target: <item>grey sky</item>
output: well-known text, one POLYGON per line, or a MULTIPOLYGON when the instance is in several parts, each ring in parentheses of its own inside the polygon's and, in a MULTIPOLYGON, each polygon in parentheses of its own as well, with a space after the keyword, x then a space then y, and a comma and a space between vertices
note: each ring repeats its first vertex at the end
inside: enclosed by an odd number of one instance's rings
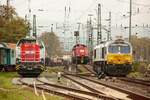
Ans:
MULTIPOLYGON (((117 23, 118 25, 122 24, 125 26, 129 25, 128 24, 128 17, 123 17, 123 15, 128 16, 129 8, 129 0, 31 0, 31 4, 32 14, 36 14, 37 16, 38 25, 42 25, 49 26, 52 24, 59 23, 58 25, 61 26, 64 21, 65 10, 65 6, 67 6, 68 9, 70 5, 71 11, 70 17, 69 21, 71 25, 75 23, 80 22, 86 24, 88 14, 93 14, 93 18, 95 17, 96 19, 96 14, 97 4, 100 3, 101 3, 102 7, 102 24, 107 25, 107 22, 104 20, 108 18, 108 12, 111 11, 112 13, 112 24, 115 26, 117 23), (42 9, 45 11, 38 11, 38 9, 42 9)), ((132 25, 138 24, 138 25, 142 26, 142 24, 150 24, 150 0, 132 0, 133 2, 133 6, 132 11, 133 9, 133 14, 132 25), (140 9, 140 13, 137 13, 137 9, 139 8, 140 9)), ((16 9, 18 14, 23 17, 28 13, 28 0, 11 0, 11 5, 15 6, 16 9)), ((7 1, 5 0, 1 0, 1 3, 5 3, 7 1)))
MULTIPOLYGON (((96 9, 97 5, 97 3, 101 3, 102 5, 102 11, 103 19, 108 16, 108 12, 111 11, 112 13, 114 23, 117 23, 115 22, 116 20, 118 21, 122 20, 121 17, 123 14, 127 14, 128 11, 129 13, 129 0, 31 0, 31 8, 33 13, 36 13, 40 20, 45 22, 50 21, 50 23, 55 22, 63 22, 64 18, 64 7, 66 6, 71 7, 71 14, 70 18, 72 22, 79 20, 80 21, 85 21, 88 14, 91 13, 95 15, 96 17, 96 11, 93 9, 96 9), (44 10, 43 12, 39 12, 38 9, 42 9, 44 10)), ((14 5, 17 11, 20 16, 24 17, 28 12, 27 7, 28 9, 28 0, 11 0, 11 4, 14 5)), ((136 8, 140 8, 140 10, 147 10, 147 12, 150 7, 150 0, 132 0, 133 2, 133 12, 134 12, 138 9, 136 8), (140 4, 142 5, 137 5, 140 4), (136 6, 135 4, 136 2, 136 6), (147 6, 148 4, 149 6, 147 6)), ((146 22, 149 20, 150 22, 150 19, 146 18, 147 19, 141 19, 141 22, 146 22)), ((2 3, 6 2, 6 0, 1 0, 2 3)), ((149 9, 149 13, 150 13, 150 9, 149 9)), ((135 16, 139 16, 138 14, 135 16)), ((146 12, 142 11, 145 13, 147 13, 146 12)))

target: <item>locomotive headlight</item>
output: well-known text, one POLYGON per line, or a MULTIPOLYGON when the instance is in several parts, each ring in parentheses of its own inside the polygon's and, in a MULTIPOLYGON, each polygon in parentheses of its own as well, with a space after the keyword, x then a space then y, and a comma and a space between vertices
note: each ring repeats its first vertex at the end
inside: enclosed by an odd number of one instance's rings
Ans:
POLYGON ((114 61, 114 57, 112 56, 108 56, 108 58, 107 59, 112 61, 113 59, 114 61))
POLYGON ((108 57, 107 59, 108 63, 113 63, 114 62, 114 58, 112 57, 108 57))
POLYGON ((83 53, 84 53, 84 50, 81 49, 80 52, 83 53))
POLYGON ((25 51, 26 54, 32 54, 36 52, 33 51, 25 51))
POLYGON ((42 57, 41 62, 43 65, 44 63, 44 59, 42 57))
POLYGON ((21 59, 17 58, 16 61, 17 64, 21 62, 21 59))

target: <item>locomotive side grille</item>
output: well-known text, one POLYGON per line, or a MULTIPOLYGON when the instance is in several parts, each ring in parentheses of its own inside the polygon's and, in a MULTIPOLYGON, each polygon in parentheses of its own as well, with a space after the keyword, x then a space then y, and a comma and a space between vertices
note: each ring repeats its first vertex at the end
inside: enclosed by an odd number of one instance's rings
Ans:
POLYGON ((39 61, 40 60, 39 56, 40 56, 39 52, 35 52, 37 53, 28 53, 30 54, 26 53, 22 53, 22 58, 21 56, 22 60, 23 61, 39 61))
POLYGON ((26 45, 22 45, 21 50, 21 61, 24 62, 39 62, 40 60, 40 50, 38 45, 34 44, 24 44, 26 45))

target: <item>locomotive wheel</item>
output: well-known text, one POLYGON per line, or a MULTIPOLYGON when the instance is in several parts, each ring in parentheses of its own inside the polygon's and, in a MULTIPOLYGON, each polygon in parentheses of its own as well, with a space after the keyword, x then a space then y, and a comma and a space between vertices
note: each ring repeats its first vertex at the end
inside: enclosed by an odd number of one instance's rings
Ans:
POLYGON ((97 73, 98 75, 102 73, 102 68, 101 67, 97 67, 97 73))
POLYGON ((15 66, 5 66, 4 68, 6 72, 11 72, 15 71, 15 66))
POLYGON ((4 67, 0 67, 0 72, 3 68, 4 67))
POLYGON ((106 75, 102 69, 102 67, 98 67, 97 70, 97 75, 98 79, 105 78, 106 75))
POLYGON ((93 69, 96 73, 96 67, 95 69, 96 66, 97 65, 93 64, 93 69))
POLYGON ((27 73, 18 73, 20 76, 25 77, 37 77, 41 74, 39 73, 29 73, 25 72, 27 73))
POLYGON ((38 77, 40 74, 41 73, 37 74, 29 74, 25 73, 27 74, 19 74, 23 77, 38 77))

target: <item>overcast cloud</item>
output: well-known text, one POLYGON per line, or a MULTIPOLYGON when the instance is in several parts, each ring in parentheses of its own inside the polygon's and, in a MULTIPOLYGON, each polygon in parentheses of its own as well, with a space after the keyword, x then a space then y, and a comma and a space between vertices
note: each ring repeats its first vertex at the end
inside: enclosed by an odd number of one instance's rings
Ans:
MULTIPOLYGON (((122 24, 125 26, 129 25, 128 24, 129 6, 129 0, 31 0, 31 4, 32 14, 36 14, 37 16, 37 21, 38 25, 52 26, 50 25, 53 24, 58 23, 58 26, 62 26, 63 21, 64 23, 65 10, 65 6, 66 6, 68 10, 70 6, 71 10, 70 17, 69 21, 71 25, 75 23, 80 22, 86 24, 88 14, 93 14, 93 19, 96 18, 96 14, 97 4, 100 3, 101 3, 102 7, 102 24, 107 25, 108 22, 107 22, 104 20, 108 18, 108 14, 110 10, 112 13, 112 24, 114 27, 117 23, 118 25, 122 24), (41 9, 44 11, 39 11, 39 9, 41 9)), ((133 9, 132 25, 139 24, 137 25, 142 26, 144 24, 150 24, 150 0, 132 0, 133 2, 133 6, 132 11, 133 9), (139 14, 138 11, 138 7, 139 9, 139 14)), ((10 4, 14 6, 15 6, 16 10, 19 15, 23 17, 27 14, 28 14, 28 0, 11 0, 10 4)), ((3 4, 6 3, 6 0, 1 0, 2 5, 3 4)))

